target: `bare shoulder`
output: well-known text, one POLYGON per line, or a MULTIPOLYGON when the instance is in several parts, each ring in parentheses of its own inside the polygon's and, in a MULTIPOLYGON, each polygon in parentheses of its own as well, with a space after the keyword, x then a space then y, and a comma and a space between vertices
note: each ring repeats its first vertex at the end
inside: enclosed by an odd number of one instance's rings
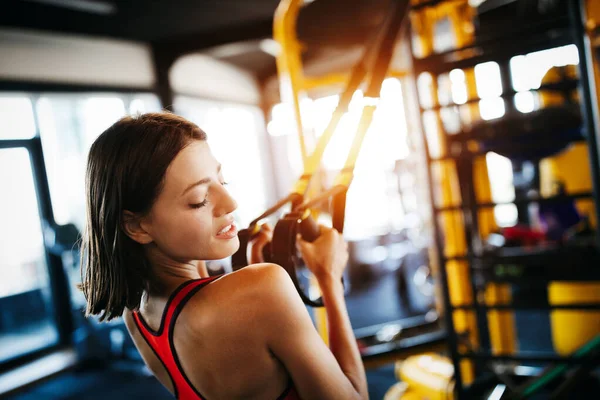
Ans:
MULTIPOLYGON (((276 264, 263 263, 252 265, 226 275, 212 282, 190 299, 186 308, 204 310, 208 307, 218 313, 223 317, 230 319, 253 318, 256 323, 256 318, 264 317, 265 313, 269 314, 278 310, 283 304, 296 301, 302 304, 297 294, 294 286, 286 271, 276 264)), ((198 318, 199 323, 203 322, 198 318)))

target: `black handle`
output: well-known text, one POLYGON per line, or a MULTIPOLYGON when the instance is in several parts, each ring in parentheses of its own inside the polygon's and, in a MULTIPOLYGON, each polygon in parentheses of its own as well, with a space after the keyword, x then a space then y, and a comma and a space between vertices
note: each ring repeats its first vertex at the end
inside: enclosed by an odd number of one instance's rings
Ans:
POLYGON ((248 265, 248 262, 246 253, 247 247, 249 243, 250 237, 250 233, 248 229, 243 229, 238 232, 238 236, 240 244, 238 249, 232 256, 232 270, 235 271, 244 267, 248 265))
POLYGON ((269 243, 266 243, 262 250, 262 253, 264 262, 272 262, 273 258, 271 248, 272 248, 271 243, 272 242, 267 242, 269 243))
POLYGON ((310 216, 309 216, 301 221, 299 229, 302 239, 308 242, 314 242, 320 235, 320 229, 318 225, 314 219, 310 216))

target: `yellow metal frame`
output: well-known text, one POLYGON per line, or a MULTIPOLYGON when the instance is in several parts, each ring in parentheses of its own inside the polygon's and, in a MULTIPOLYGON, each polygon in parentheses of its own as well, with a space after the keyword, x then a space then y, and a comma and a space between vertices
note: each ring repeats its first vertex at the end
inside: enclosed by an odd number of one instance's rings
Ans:
POLYGON ((274 40, 280 45, 280 50, 276 58, 276 62, 278 73, 281 97, 282 102, 293 104, 295 120, 300 142, 300 148, 303 162, 306 166, 308 156, 304 136, 304 132, 300 110, 300 97, 304 92, 302 88, 303 77, 301 55, 301 47, 296 34, 296 24, 299 11, 303 1, 301 0, 282 0, 275 11, 273 30, 274 40))
MULTIPOLYGON (((468 5, 468 0, 454 1, 420 9, 411 13, 411 23, 419 44, 420 52, 419 56, 425 57, 433 53, 434 45, 434 28, 439 21, 445 19, 450 20, 456 48, 467 46, 474 41, 472 19, 475 10, 468 5)), ((514 314, 509 311, 494 311, 487 312, 491 346, 494 353, 513 353, 516 349, 516 340, 514 314)), ((446 263, 451 303, 456 306, 471 304, 475 300, 470 284, 470 272, 466 261, 454 260, 446 263)), ((461 211, 448 211, 441 214, 441 224, 444 231, 445 243, 444 254, 449 257, 465 255, 467 248, 465 240, 464 224, 461 211)), ((461 203, 456 166, 453 161, 442 161, 434 168, 436 183, 442 187, 442 207, 457 205, 461 203)), ((491 202, 491 191, 485 156, 474 160, 473 171, 477 201, 482 202, 491 202)), ((456 332, 469 332, 469 342, 475 349, 479 346, 478 339, 476 318, 473 311, 457 310, 452 313, 456 332)), ((485 300, 487 304, 509 303, 511 299, 510 286, 506 284, 488 284, 485 291, 485 300)), ((479 210, 481 236, 485 236, 497 229, 492 210, 479 210)), ((477 97, 474 69, 464 70, 468 98, 472 99, 477 97)), ((464 383, 471 383, 474 378, 473 362, 464 359, 460 365, 464 383)), ((461 117, 471 121, 478 119, 478 107, 475 103, 461 106, 461 117)), ((436 134, 443 150, 445 145, 441 127, 442 122, 438 112, 436 134)), ((432 95, 437 100, 437 82, 433 82, 432 95)))

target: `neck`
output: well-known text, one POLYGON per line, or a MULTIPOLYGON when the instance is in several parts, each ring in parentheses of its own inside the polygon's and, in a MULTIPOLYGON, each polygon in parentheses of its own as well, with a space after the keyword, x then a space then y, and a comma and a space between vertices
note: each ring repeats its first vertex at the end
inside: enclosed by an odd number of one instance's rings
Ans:
POLYGON ((175 261, 165 256, 154 251, 145 253, 150 261, 156 282, 161 286, 151 290, 150 295, 168 295, 184 282, 195 279, 205 278, 209 276, 205 262, 201 260, 192 260, 184 262, 175 261))

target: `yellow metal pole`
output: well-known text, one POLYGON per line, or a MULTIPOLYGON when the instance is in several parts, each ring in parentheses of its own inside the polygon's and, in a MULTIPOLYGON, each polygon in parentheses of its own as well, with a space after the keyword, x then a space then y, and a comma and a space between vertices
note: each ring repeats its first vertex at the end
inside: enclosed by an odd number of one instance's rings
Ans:
MULTIPOLYGON (((452 22, 455 39, 455 44, 459 46, 469 42, 469 29, 465 29, 465 17, 470 14, 464 11, 465 6, 469 7, 466 0, 425 8, 411 13, 411 21, 417 35, 420 51, 418 56, 425 57, 433 52, 434 44, 434 26, 440 19, 448 18, 452 22), (459 11, 457 7, 463 7, 459 11)), ((450 260, 446 264, 451 304, 456 305, 470 304, 473 300, 473 295, 470 284, 470 275, 467 262, 459 260, 450 260)), ((465 238, 465 229, 462 215, 460 211, 449 211, 441 214, 441 224, 444 231, 445 245, 444 253, 447 257, 464 256, 467 249, 465 238)), ((453 161, 445 161, 437 164, 434 169, 436 184, 441 185, 441 206, 457 205, 461 203, 456 166, 453 161)), ((456 332, 469 332, 469 341, 474 348, 479 346, 477 335, 477 325, 474 312, 466 310, 457 310, 452 314, 456 332)), ((464 383, 469 384, 474 380, 474 364, 468 360, 462 360, 460 366, 464 383)), ((428 132, 428 136, 435 136, 439 141, 441 150, 445 153, 445 138, 442 133, 439 111, 436 115, 435 132, 428 132)), ((433 103, 437 106, 437 80, 433 79, 432 86, 433 103)))
MULTIPOLYGON (((490 338, 491 349, 494 354, 510 354, 515 352, 517 346, 514 313, 509 311, 492 310, 487 313, 488 327, 490 338)), ((483 203, 488 203, 492 201, 490 182, 488 172, 487 163, 485 157, 478 157, 474 163, 473 179, 475 183, 475 188, 477 201, 483 203)), ((490 305, 511 303, 512 298, 510 284, 489 283, 485 289, 485 303, 490 305)), ((478 214, 480 235, 484 238, 497 229, 493 209, 481 209, 478 214)))
POLYGON ((302 159, 306 164, 307 152, 300 108, 300 99, 303 94, 302 85, 303 78, 301 56, 301 47, 297 39, 296 30, 296 23, 299 11, 302 4, 302 0, 282 0, 277 8, 275 12, 273 30, 274 40, 279 44, 280 48, 276 59, 276 63, 278 71, 281 99, 283 103, 292 104, 294 112, 302 159))

